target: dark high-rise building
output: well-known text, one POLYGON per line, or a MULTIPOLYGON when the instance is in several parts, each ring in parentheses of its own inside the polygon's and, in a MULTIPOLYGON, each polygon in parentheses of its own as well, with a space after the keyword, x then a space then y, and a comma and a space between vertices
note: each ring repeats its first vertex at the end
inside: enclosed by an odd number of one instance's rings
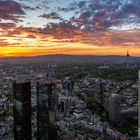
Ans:
POLYGON ((100 97, 101 105, 103 102, 103 97, 104 87, 102 82, 101 81, 100 88, 100 97))
POLYGON ((104 91, 104 85, 101 81, 100 83, 96 83, 95 86, 95 92, 94 97, 97 103, 98 102, 99 104, 103 104, 103 103, 104 96, 103 98, 104 91))
POLYGON ((139 69, 138 80, 138 137, 140 140, 140 71, 139 69))
POLYGON ((109 118, 112 122, 116 123, 120 121, 121 117, 120 110, 121 112, 121 99, 120 95, 116 94, 112 94, 109 99, 109 118))
POLYGON ((54 85, 53 83, 43 84, 39 84, 38 82, 37 87, 37 122, 38 136, 38 140, 51 140, 50 135, 49 136, 50 132, 49 124, 50 126, 50 121, 49 117, 51 113, 50 112, 50 111, 54 111, 54 101, 52 93, 54 85))
POLYGON ((67 87, 69 92, 72 94, 74 87, 74 81, 69 81, 67 87))
POLYGON ((31 140, 31 84, 30 82, 27 82, 23 83, 13 83, 14 100, 14 139, 17 140, 31 140))

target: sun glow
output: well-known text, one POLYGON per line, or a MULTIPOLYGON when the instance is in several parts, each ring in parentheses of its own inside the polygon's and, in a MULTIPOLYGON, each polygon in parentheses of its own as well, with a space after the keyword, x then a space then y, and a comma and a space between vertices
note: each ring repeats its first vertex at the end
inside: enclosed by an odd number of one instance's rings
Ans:
POLYGON ((109 32, 95 33, 76 31, 76 35, 72 35, 68 37, 66 33, 66 35, 57 36, 53 34, 50 35, 46 33, 41 33, 37 30, 29 31, 24 29, 19 29, 20 34, 8 35, 6 35, 0 36, 0 56, 33 56, 38 55, 59 54, 65 54, 86 55, 123 55, 125 54, 127 49, 129 49, 130 50, 132 55, 140 55, 140 50, 137 46, 139 45, 139 40, 138 35, 140 34, 136 31, 122 32, 109 32))

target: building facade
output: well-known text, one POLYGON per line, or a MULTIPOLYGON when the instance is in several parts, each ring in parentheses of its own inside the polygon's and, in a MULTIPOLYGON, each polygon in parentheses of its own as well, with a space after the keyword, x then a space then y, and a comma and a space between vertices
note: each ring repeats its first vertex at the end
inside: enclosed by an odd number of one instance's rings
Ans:
POLYGON ((31 132, 31 84, 30 82, 27 82, 23 83, 13 83, 14 100, 14 139, 17 140, 31 140, 32 133, 31 132))
POLYGON ((52 112, 54 111, 55 106, 54 99, 52 93, 54 85, 54 84, 51 83, 47 84, 41 84, 37 83, 37 127, 38 135, 37 133, 38 140, 51 140, 50 133, 51 135, 50 122, 53 117, 54 117, 52 112))
POLYGON ((120 110, 122 109, 120 107, 121 103, 121 99, 120 95, 116 94, 112 94, 109 99, 109 118, 112 122, 116 123, 120 121, 121 117, 120 110))

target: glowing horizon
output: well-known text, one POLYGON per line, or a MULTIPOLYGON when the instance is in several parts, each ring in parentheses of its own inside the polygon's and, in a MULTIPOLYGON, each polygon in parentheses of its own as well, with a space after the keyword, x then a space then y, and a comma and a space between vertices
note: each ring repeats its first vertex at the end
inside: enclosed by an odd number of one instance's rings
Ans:
MULTIPOLYGON (((127 51, 126 49, 119 48, 113 49, 107 48, 109 49, 105 49, 101 51, 101 49, 94 49, 94 50, 89 48, 85 49, 77 48, 76 50, 72 48, 68 48, 70 49, 66 52, 64 52, 62 51, 66 49, 64 48, 60 48, 58 49, 59 51, 56 50, 55 52, 53 49, 53 52, 50 48, 50 50, 41 49, 35 48, 37 49, 27 48, 23 49, 23 47, 20 48, 20 46, 17 50, 17 47, 13 52, 13 47, 3 48, 0 47, 0 48, 2 51, 0 53, 0 57, 10 57, 14 56, 12 57, 28 56, 33 56, 50 55, 56 54, 59 55, 57 54, 73 55, 120 55, 125 56, 127 51)), ((130 56, 140 56, 140 48, 137 48, 135 51, 134 48, 129 48, 128 51, 130 52, 130 56)))

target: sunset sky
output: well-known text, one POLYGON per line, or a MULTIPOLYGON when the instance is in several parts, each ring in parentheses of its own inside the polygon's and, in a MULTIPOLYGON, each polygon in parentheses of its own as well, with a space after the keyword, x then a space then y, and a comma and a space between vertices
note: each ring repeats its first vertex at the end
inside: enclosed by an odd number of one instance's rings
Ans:
POLYGON ((32 56, 36 55, 57 54, 61 54, 100 55, 125 55, 128 49, 131 55, 140 56, 140 0, 0 0, 0 56, 32 56))

